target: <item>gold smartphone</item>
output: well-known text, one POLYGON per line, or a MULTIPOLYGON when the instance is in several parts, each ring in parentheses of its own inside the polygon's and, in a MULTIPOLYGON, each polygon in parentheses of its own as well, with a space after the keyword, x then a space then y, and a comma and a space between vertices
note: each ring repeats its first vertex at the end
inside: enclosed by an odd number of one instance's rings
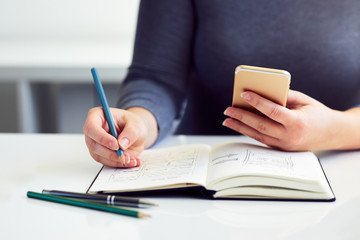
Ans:
POLYGON ((233 95, 233 106, 236 107, 244 108, 251 111, 257 111, 257 110, 244 101, 240 95, 243 92, 249 90, 254 92, 274 102, 283 106, 286 106, 287 97, 290 85, 291 76, 288 71, 269 68, 251 66, 243 65, 239 65, 235 70, 234 84, 233 95))

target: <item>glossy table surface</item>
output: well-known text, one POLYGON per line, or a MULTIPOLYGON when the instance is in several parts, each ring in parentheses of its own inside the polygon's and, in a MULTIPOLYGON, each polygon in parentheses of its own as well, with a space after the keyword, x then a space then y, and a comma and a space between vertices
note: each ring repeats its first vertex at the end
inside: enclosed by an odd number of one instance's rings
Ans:
MULTIPOLYGON (((146 198, 155 202, 160 206, 143 211, 151 215, 150 218, 140 219, 31 199, 26 198, 26 192, 30 190, 39 192, 43 189, 52 189, 85 192, 101 167, 100 164, 91 159, 84 142, 84 137, 80 134, 0 134, 1 157, 0 180, 0 226, 2 239, 136 239, 360 239, 360 173, 360 151, 328 152, 317 152, 329 181, 337 198, 336 202, 299 202, 208 200, 192 195, 161 195, 146 198)), ((245 137, 177 136, 173 136, 154 147, 159 147, 191 143, 207 143, 211 145, 227 141, 253 141, 245 137)))

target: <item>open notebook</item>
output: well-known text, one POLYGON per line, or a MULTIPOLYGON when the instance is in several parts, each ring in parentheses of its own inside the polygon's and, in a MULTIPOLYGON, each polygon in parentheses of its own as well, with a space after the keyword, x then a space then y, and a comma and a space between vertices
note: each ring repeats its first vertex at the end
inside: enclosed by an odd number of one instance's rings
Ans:
POLYGON ((142 163, 140 167, 124 169, 104 166, 96 177, 89 189, 88 193, 119 193, 138 192, 200 186, 211 198, 273 199, 334 201, 335 197, 319 161, 315 154, 311 152, 285 152, 257 145, 233 142, 217 145, 213 147, 204 144, 184 145, 173 147, 145 150, 140 156, 142 163))

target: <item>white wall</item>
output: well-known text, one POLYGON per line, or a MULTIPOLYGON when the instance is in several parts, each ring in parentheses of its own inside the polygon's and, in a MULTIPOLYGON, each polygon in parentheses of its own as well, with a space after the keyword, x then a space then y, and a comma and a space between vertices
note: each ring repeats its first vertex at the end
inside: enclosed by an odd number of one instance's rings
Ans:
POLYGON ((69 39, 83 41, 108 41, 106 40, 132 41, 133 37, 134 27, 138 5, 138 0, 0 0, 0 40, 20 40, 24 39, 32 41, 68 41, 69 39))
MULTIPOLYGON (((17 83, 24 80, 23 74, 17 70, 35 67, 36 71, 46 71, 46 67, 63 67, 71 69, 73 67, 87 67, 97 61, 97 67, 123 67, 130 61, 134 40, 139 0, 0 0, 0 110, 2 115, 7 117, 0 118, 0 132, 11 132, 18 131, 16 124, 20 118, 17 106, 19 99, 17 88, 17 83), (2 70, 15 68, 9 80, 2 70), (16 79, 16 75, 23 76, 16 79)), ((38 109, 56 108, 51 119, 56 119, 48 129, 56 129, 60 132, 81 132, 86 113, 89 107, 93 107, 96 97, 93 93, 91 82, 87 84, 74 82, 69 84, 72 80, 67 80, 67 84, 57 80, 56 73, 53 77, 54 83, 47 81, 45 87, 37 84, 36 78, 31 89, 35 89, 33 93, 42 100, 35 103, 49 102, 45 98, 50 95, 43 91, 50 89, 54 94, 50 100, 53 105, 45 104, 38 109)), ((105 89, 111 86, 108 94, 109 102, 116 103, 116 91, 113 84, 105 84, 105 89)))

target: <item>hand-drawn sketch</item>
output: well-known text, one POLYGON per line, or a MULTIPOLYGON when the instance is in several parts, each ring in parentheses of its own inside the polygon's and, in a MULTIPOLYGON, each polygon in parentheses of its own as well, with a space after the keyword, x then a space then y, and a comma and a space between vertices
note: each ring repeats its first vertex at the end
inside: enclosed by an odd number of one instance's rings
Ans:
POLYGON ((243 166, 255 165, 259 165, 263 168, 279 169, 284 170, 293 170, 293 162, 290 156, 285 154, 282 154, 278 152, 271 152, 259 151, 251 149, 247 149, 245 158, 243 162, 243 166))
POLYGON ((147 155, 142 156, 143 161, 141 166, 136 168, 122 169, 114 169, 113 173, 110 176, 108 181, 110 182, 135 181, 141 178, 143 180, 154 181, 174 179, 186 176, 192 174, 193 171, 196 165, 196 161, 198 154, 198 149, 193 149, 191 150, 187 149, 182 152, 160 152, 154 153, 147 155))
POLYGON ((230 154, 223 155, 212 159, 211 161, 211 165, 215 165, 220 164, 231 161, 235 161, 239 160, 239 154, 237 153, 228 153, 230 154))

